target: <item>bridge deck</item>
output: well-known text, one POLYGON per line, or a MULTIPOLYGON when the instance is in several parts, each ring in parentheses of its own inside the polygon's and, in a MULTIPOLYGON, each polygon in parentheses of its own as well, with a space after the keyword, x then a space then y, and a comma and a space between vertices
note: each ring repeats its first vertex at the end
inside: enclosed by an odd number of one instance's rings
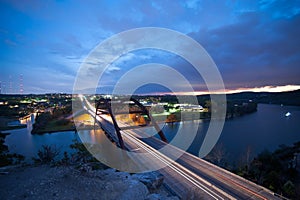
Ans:
MULTIPOLYGON (((155 156, 138 161, 145 165, 155 165, 155 162, 170 162, 170 165, 159 170, 165 177, 167 185, 180 197, 184 199, 192 197, 205 197, 205 199, 279 199, 269 190, 232 173, 191 154, 184 152, 180 149, 172 145, 168 145, 169 150, 162 153, 158 150, 168 144, 154 137, 150 137, 144 133, 142 127, 141 129, 121 131, 126 148, 130 151, 138 149, 141 152, 145 152, 145 148, 155 153, 155 156), (182 156, 174 162, 169 159, 174 159, 178 154, 182 154, 182 156)), ((106 127, 111 126, 111 130, 114 128, 107 122, 106 127)))

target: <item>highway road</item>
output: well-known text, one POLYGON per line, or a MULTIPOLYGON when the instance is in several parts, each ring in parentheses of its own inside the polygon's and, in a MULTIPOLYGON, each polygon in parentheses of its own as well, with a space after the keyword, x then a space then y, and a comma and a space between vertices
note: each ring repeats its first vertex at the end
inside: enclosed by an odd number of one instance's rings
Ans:
MULTIPOLYGON (((209 186, 216 187, 221 190, 228 195, 230 195, 230 199, 279 199, 278 197, 274 196, 273 192, 265 188, 247 180, 230 172, 208 162, 204 160, 189 153, 185 152, 178 148, 170 145, 170 151, 163 153, 170 158, 174 158, 180 151, 182 154, 182 156, 176 160, 176 163, 203 179, 207 182, 209 186)), ((138 133, 134 134, 134 137, 140 138, 143 142, 154 148, 158 150, 164 146, 164 142, 152 137, 145 138, 141 138, 142 130, 135 130, 135 132, 141 131, 138 133)), ((169 184, 171 184, 176 180, 176 176, 169 181, 169 184)), ((164 171, 165 169, 161 169, 164 171)), ((176 185, 173 186, 176 187, 176 185)))
MULTIPOLYGON (((143 153, 148 153, 146 157, 139 160, 134 160, 140 165, 144 165, 151 168, 151 164, 154 167, 163 163, 166 166, 158 171, 164 175, 166 183, 171 190, 182 199, 258 199, 262 200, 273 199, 275 200, 280 198, 274 195, 274 193, 267 189, 234 174, 193 155, 183 151, 175 146, 169 145, 168 144, 169 150, 163 152, 158 151, 167 144, 166 143, 154 137, 150 137, 144 133, 143 129, 126 130, 121 131, 122 136, 125 146, 128 151, 133 151, 143 153), (174 160, 178 154, 182 154, 182 156, 174 161, 174 160)), ((108 115, 101 115, 96 116, 96 120, 106 132, 114 133, 114 127, 108 115)), ((81 99, 85 108, 91 115, 95 116, 95 108, 83 97, 81 99)), ((122 127, 127 125, 119 122, 122 126, 122 127)), ((117 138, 113 136, 115 141, 117 138)))

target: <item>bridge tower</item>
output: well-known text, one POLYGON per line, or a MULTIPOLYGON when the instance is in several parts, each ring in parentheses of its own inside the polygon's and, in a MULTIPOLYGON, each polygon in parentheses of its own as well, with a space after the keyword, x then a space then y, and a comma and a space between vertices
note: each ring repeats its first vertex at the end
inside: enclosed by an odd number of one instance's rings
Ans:
POLYGON ((103 98, 99 100, 96 104, 96 110, 95 115, 106 114, 110 116, 111 118, 112 123, 114 126, 115 131, 117 138, 118 141, 115 141, 120 148, 125 149, 124 143, 122 137, 121 130, 126 130, 131 129, 140 128, 144 126, 153 126, 156 130, 162 141, 166 142, 167 144, 167 140, 163 132, 159 127, 154 119, 147 109, 138 101, 135 99, 131 97, 130 100, 133 103, 128 103, 128 101, 124 100, 125 101, 119 100, 113 103, 111 99, 105 99, 103 98), (136 116, 140 115, 141 116, 145 116, 146 118, 144 122, 144 124, 134 126, 130 126, 122 127, 119 126, 115 116, 117 115, 121 115, 123 114, 135 114, 136 116), (129 107, 129 112, 124 112, 117 109, 118 110, 112 110, 112 106, 113 107, 123 106, 127 104, 132 104, 130 105, 136 108, 131 110, 129 107), (111 105, 113 104, 114 106, 111 105))

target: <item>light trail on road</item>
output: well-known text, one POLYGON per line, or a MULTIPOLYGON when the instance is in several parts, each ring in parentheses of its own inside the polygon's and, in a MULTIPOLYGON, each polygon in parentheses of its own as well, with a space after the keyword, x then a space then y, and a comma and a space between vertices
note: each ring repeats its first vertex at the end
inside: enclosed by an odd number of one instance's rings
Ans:
MULTIPOLYGON (((206 194, 206 197, 214 199, 257 199, 281 199, 274 196, 274 193, 264 188, 238 176, 233 174, 206 161, 188 153, 178 148, 154 138, 148 138, 145 133, 138 129, 133 130, 127 129, 129 130, 121 130, 122 136, 128 151, 124 150, 131 157, 135 157, 129 154, 142 152, 143 154, 145 152, 152 157, 152 162, 156 162, 158 166, 165 165, 161 170, 168 179, 170 177, 180 182, 174 187, 178 190, 182 187, 181 191, 176 193, 186 193, 183 188, 197 188, 202 195, 206 194), (158 149, 164 145, 168 145, 172 151, 161 153, 158 149), (183 155, 175 161, 171 159, 176 154, 173 152, 179 152, 183 155)), ((110 116, 104 114, 100 115, 96 115, 96 108, 83 96, 79 96, 83 107, 102 126, 113 126, 108 128, 108 130, 114 130, 113 124, 110 116)), ((129 125, 127 125, 118 121, 118 125, 122 125, 123 128, 129 125)), ((140 159, 139 162, 143 162, 140 159)))

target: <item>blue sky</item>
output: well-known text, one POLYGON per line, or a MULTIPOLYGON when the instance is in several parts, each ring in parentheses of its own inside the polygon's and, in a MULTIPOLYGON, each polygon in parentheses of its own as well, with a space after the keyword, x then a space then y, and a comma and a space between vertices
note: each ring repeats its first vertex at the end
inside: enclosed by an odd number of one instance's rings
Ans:
MULTIPOLYGON (((91 50, 104 40, 115 34, 129 29, 143 27, 159 27, 172 29, 188 35, 200 43, 207 51, 213 59, 221 72, 227 90, 262 88, 290 85, 300 86, 300 1, 277 1, 273 0, 249 1, 200 0, 182 1, 87 1, 34 1, 0 0, 0 79, 2 87, 2 93, 19 93, 19 76, 23 74, 24 93, 67 92, 72 92, 74 81, 79 67, 91 50)), ((165 53, 148 50, 143 52, 134 52, 119 59, 106 73, 100 84, 111 87, 132 66, 146 62, 155 62, 170 65, 184 74, 194 84, 197 91, 205 90, 204 86, 197 82, 198 77, 194 77, 194 71, 185 62, 178 59, 169 59, 173 56, 165 53)))

